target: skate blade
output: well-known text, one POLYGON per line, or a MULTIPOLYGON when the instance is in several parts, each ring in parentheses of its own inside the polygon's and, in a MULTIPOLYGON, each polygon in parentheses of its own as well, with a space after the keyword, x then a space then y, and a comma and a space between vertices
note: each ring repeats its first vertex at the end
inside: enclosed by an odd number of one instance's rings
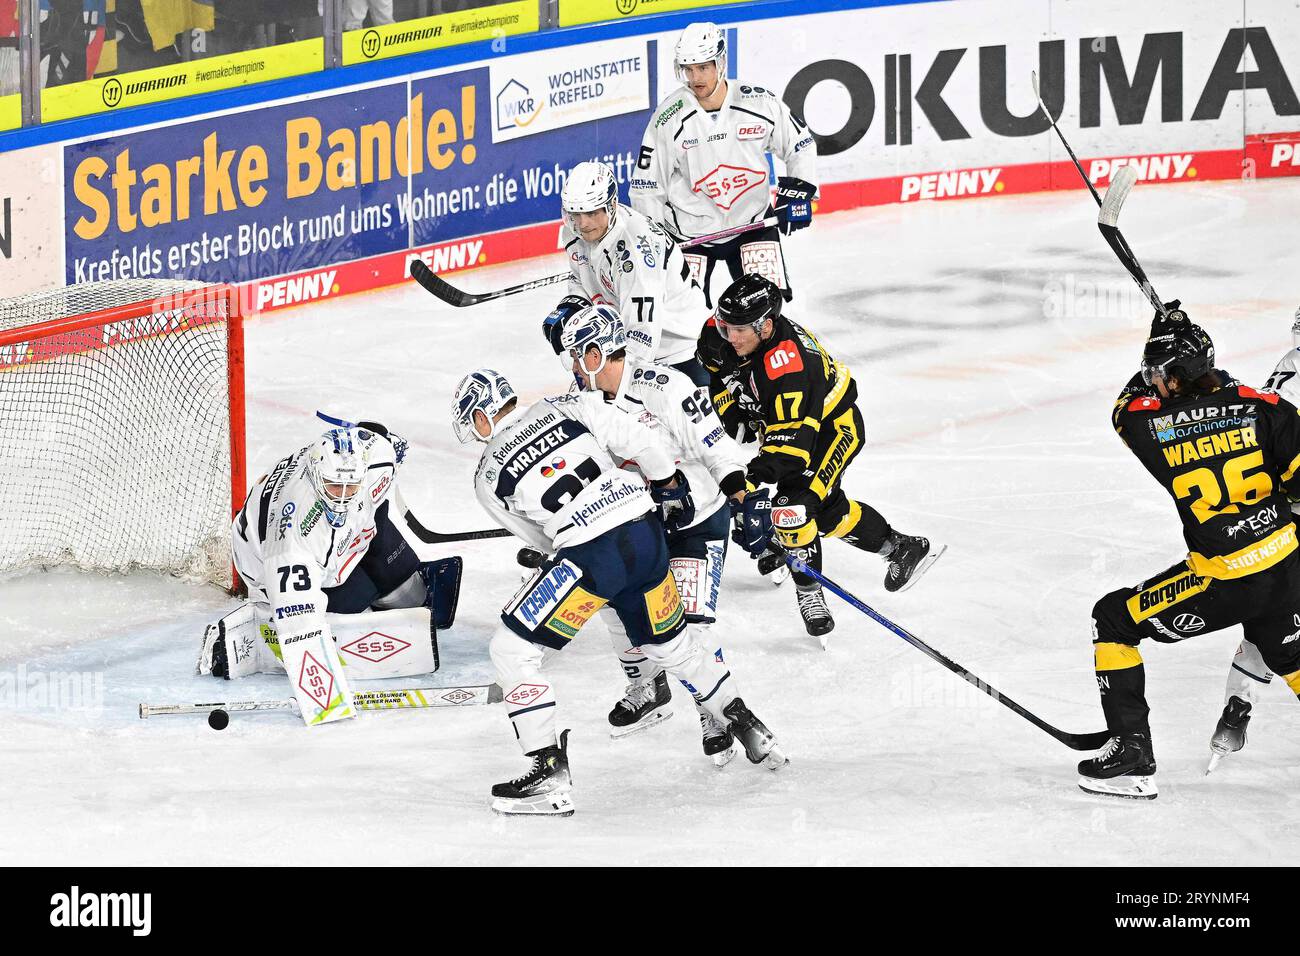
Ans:
POLYGON ((818 636, 819 641, 823 651, 828 650, 829 644, 829 632, 818 636))
POLYGON ((673 713, 670 702, 648 713, 636 723, 622 727, 611 727, 610 734, 611 739, 622 739, 650 729, 673 717, 673 713))
POLYGON ((779 567, 768 575, 767 577, 773 587, 779 587, 785 583, 790 577, 790 568, 784 565, 779 567))
POLYGON ((1216 768, 1222 759, 1226 754, 1226 752, 1213 751, 1204 775, 1209 776, 1216 768))
POLYGON ((776 772, 788 766, 790 762, 788 758, 778 746, 774 745, 761 762, 761 766, 771 771, 776 772))
POLYGON ((721 769, 728 765, 735 757, 738 750, 734 744, 726 750, 709 755, 711 761, 716 769, 721 769))
POLYGON ((1081 776, 1078 782, 1079 788, 1089 794, 1112 797, 1149 800, 1158 797, 1158 789, 1153 775, 1143 776, 1134 776, 1127 775, 1108 779, 1099 779, 1081 776))
POLYGON ((946 551, 948 546, 944 544, 935 549, 932 544, 931 551, 918 564, 906 583, 894 593, 901 593, 910 589, 946 551))
POLYGON ((505 816, 531 816, 544 815, 568 817, 574 815, 575 807, 570 792, 566 790, 552 792, 519 799, 501 798, 494 798, 490 808, 496 813, 505 816))

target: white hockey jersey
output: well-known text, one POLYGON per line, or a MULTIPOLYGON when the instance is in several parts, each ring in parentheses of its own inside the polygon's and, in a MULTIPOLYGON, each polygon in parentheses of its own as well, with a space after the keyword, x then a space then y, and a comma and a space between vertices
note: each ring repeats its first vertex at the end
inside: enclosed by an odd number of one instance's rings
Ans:
POLYGON ((625 366, 619 393, 612 403, 654 431, 677 459, 677 465, 688 480, 695 509, 695 518, 689 528, 708 518, 724 503, 725 497, 717 486, 728 475, 739 471, 742 476, 751 457, 725 430, 712 405, 708 387, 697 386, 684 374, 673 369, 628 361, 625 366))
POLYGON ((619 467, 624 460, 635 459, 645 476, 658 481, 670 477, 677 468, 671 454, 649 428, 604 402, 600 393, 581 393, 548 398, 503 418, 489 441, 475 473, 475 492, 487 515, 529 545, 547 553, 588 541, 611 529, 654 510, 655 506, 641 477, 619 467))
POLYGON ((649 218, 663 222, 676 235, 688 239, 763 219, 771 202, 768 153, 783 161, 787 174, 817 185, 815 141, 806 124, 771 90, 729 79, 728 88, 719 111, 704 111, 690 90, 683 86, 661 102, 644 136, 636 172, 629 185, 630 204, 649 218))
POLYGON ((375 513, 393 491, 396 468, 395 452, 389 439, 367 430, 370 467, 359 500, 349 511, 341 527, 331 525, 306 473, 309 446, 278 462, 269 474, 256 481, 235 521, 232 542, 236 567, 255 601, 258 589, 264 592, 272 608, 273 622, 279 627, 286 618, 321 615, 315 626, 324 626, 325 596, 322 590, 343 584, 357 565, 375 534, 375 513))
POLYGON ((1300 372, 1300 348, 1292 348, 1283 355, 1264 387, 1267 390, 1276 392, 1292 404, 1300 406, 1300 378, 1297 377, 1300 372))
POLYGON ((620 207, 614 224, 598 243, 587 243, 566 223, 560 234, 571 272, 567 292, 616 308, 628 328, 628 352, 642 359, 674 365, 693 358, 699 333, 710 314, 700 287, 691 279, 680 251, 659 225, 630 207, 620 207))

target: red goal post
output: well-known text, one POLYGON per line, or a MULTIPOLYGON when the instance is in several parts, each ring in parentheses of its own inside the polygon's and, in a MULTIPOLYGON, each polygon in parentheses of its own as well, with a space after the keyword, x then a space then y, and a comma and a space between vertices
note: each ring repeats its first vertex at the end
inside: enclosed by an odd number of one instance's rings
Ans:
POLYGON ((237 288, 176 280, 116 280, 39 292, 0 301, 0 515, 0 574, 23 568, 68 566, 110 572, 150 569, 230 587, 233 583, 229 551, 230 522, 246 491, 243 327, 237 288))

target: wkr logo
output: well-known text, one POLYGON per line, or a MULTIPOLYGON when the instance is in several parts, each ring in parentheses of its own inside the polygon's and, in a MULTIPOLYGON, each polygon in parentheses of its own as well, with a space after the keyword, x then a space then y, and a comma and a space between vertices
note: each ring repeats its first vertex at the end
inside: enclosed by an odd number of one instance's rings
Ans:
POLYGON ((54 927, 76 928, 81 927, 130 927, 134 936, 148 936, 151 931, 151 893, 82 893, 77 885, 73 885, 68 893, 56 893, 50 899, 51 904, 50 925, 54 927))
POLYGON ((530 125, 540 113, 544 104, 530 92, 529 88, 515 79, 510 79, 496 96, 497 118, 497 129, 502 131, 514 128, 521 128, 530 125))

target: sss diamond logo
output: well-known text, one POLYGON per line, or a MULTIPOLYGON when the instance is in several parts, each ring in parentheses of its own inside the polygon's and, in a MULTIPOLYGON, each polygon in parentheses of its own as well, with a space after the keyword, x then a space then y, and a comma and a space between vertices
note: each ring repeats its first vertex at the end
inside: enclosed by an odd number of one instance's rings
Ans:
POLYGON ((411 644, 403 639, 378 632, 372 632, 341 647, 341 651, 362 659, 377 663, 394 656, 409 648, 411 644))
POLYGON ((728 210, 747 192, 760 185, 766 185, 768 178, 767 170, 762 171, 723 164, 716 167, 709 173, 694 184, 693 191, 702 193, 711 198, 719 209, 728 210))
POLYGON ((442 699, 453 704, 461 704, 474 699, 474 695, 462 689, 458 688, 442 695, 442 699))
POLYGON ((323 710, 327 710, 332 698, 333 674, 308 651, 304 654, 298 682, 299 686, 315 704, 323 710))
POLYGON ((505 695, 504 700, 513 705, 527 705, 537 700, 549 690, 549 685, 519 684, 509 694, 505 695))

